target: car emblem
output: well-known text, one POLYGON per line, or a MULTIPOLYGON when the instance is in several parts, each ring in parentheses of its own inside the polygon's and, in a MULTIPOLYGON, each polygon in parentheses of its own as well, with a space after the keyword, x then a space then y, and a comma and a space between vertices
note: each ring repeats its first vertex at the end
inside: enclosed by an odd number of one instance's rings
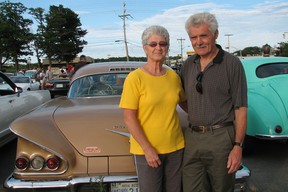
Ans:
POLYGON ((92 147, 87 147, 82 151, 87 154, 88 153, 101 153, 101 148, 94 146, 90 146, 92 147))

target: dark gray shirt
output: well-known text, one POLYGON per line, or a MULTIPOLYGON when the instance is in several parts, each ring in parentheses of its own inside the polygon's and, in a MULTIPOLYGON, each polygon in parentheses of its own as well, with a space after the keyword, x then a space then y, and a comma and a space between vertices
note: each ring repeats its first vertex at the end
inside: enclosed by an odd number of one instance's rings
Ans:
POLYGON ((216 45, 220 50, 212 62, 204 69, 203 73, 202 82, 203 94, 198 93, 196 90, 196 86, 197 82, 196 77, 201 70, 200 65, 200 56, 196 54, 189 57, 186 61, 181 70, 181 77, 184 89, 187 96, 189 121, 192 125, 214 125, 234 120, 235 117, 234 110, 240 107, 247 107, 247 88, 245 72, 239 58, 234 56, 229 53, 222 50, 221 45, 216 45))

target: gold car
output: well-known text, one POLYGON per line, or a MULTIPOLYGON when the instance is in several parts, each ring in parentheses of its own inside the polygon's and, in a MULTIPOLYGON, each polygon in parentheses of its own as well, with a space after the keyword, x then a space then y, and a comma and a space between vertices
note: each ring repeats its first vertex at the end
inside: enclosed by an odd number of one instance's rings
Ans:
MULTIPOLYGON (((71 80, 71 85, 67 96, 59 97, 48 102, 41 107, 18 119, 12 124, 10 128, 18 137, 18 141, 15 164, 15 170, 5 183, 5 187, 11 189, 25 189, 34 188, 34 190, 45 188, 51 188, 66 191, 104 191, 108 192, 125 191, 138 191, 137 177, 133 159, 129 151, 129 132, 123 121, 123 117, 122 110, 118 107, 123 87, 124 80, 129 72, 138 68, 145 63, 139 62, 110 62, 108 63, 93 63, 79 69, 73 76, 71 80)), ((250 175, 249 170, 243 167, 237 176, 239 181, 243 182, 244 179, 250 175)), ((186 114, 181 112, 181 119, 187 127, 186 114)))

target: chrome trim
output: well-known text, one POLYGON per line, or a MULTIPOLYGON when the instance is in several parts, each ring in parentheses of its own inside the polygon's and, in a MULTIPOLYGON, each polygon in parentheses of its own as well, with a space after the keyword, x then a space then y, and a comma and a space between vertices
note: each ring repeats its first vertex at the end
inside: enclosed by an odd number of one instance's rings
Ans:
POLYGON ((256 134, 255 137, 259 139, 275 140, 281 140, 288 139, 288 135, 270 135, 260 134, 256 134))
MULTIPOLYGON (((5 188, 12 189, 20 189, 41 188, 70 188, 78 184, 85 184, 101 182, 107 183, 118 182, 129 182, 133 181, 137 182, 138 181, 137 176, 134 175, 130 176, 104 176, 84 177, 72 178, 69 180, 39 181, 33 181, 29 180, 27 181, 19 179, 14 178, 12 174, 6 179, 6 180, 4 184, 5 188)), ((237 171, 236 174, 236 185, 238 182, 240 186, 245 185, 247 179, 250 177, 251 173, 249 169, 243 165, 242 169, 237 171)))
POLYGON ((123 136, 130 137, 130 133, 119 131, 115 130, 107 129, 105 130, 118 134, 123 136))
POLYGON ((4 184, 5 188, 14 189, 19 189, 40 188, 67 188, 77 184, 82 184, 94 182, 96 183, 99 182, 109 183, 114 182, 127 182, 136 181, 137 183, 137 176, 105 176, 85 177, 73 178, 69 180, 65 180, 45 181, 30 181, 32 180, 26 181, 18 179, 15 178, 11 175, 12 176, 8 177, 4 184))

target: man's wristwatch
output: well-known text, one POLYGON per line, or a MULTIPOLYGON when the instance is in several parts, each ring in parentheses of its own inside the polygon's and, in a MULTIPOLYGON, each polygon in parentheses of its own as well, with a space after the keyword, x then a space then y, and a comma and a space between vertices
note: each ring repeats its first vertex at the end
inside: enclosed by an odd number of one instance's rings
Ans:
POLYGON ((236 142, 236 140, 233 144, 233 146, 238 146, 242 148, 243 148, 243 144, 239 142, 236 142))

